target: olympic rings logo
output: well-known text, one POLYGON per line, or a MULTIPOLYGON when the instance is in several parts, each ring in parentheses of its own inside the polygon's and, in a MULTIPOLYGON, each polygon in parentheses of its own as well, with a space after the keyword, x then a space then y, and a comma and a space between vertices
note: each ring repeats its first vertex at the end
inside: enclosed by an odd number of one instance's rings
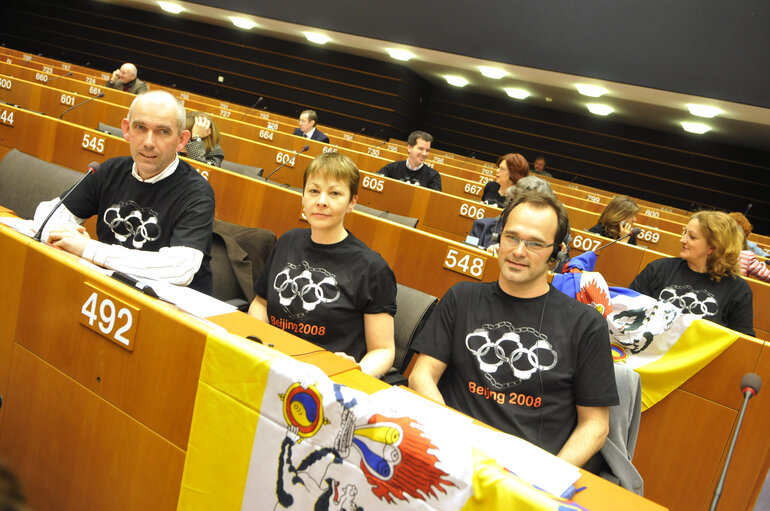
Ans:
POLYGON ((682 311, 683 314, 692 314, 701 317, 713 315, 718 312, 718 304, 714 296, 706 290, 694 290, 690 285, 684 286, 669 286, 663 289, 659 296, 659 300, 673 305, 682 311), (699 299, 699 295, 704 297, 699 299))
POLYGON ((109 227, 118 242, 123 245, 128 239, 133 248, 141 249, 148 242, 156 240, 161 236, 161 229, 156 212, 148 208, 142 208, 133 201, 126 201, 112 206, 106 209, 103 216, 103 220, 109 227))
POLYGON ((298 266, 288 263, 284 269, 276 275, 273 285, 279 296, 279 303, 284 306, 291 305, 299 297, 304 311, 314 311, 319 304, 335 302, 339 298, 341 293, 337 282, 333 275, 327 273, 320 275, 315 275, 307 262, 303 261, 304 268, 297 276, 292 276, 292 270, 299 270, 298 266), (322 276, 319 282, 315 282, 314 276, 322 276))

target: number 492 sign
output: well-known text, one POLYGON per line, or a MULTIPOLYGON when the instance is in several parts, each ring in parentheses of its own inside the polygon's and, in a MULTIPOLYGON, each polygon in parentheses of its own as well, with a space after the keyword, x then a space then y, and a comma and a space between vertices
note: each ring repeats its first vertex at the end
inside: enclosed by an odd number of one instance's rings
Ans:
POLYGON ((89 284, 85 283, 79 321, 83 325, 129 351, 133 351, 134 343, 139 316, 139 309, 127 304, 89 284))

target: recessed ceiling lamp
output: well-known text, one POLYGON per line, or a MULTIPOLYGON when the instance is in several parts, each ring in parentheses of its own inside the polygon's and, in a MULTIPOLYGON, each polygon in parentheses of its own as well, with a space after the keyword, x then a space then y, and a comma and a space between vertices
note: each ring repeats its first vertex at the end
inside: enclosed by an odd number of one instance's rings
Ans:
POLYGON ((315 32, 304 32, 306 39, 311 42, 322 45, 330 41, 329 37, 323 34, 315 32))
POLYGON ((530 96, 529 92, 523 89, 517 88, 504 88, 505 92, 511 97, 517 99, 523 100, 530 96))
POLYGON ((599 97, 608 92, 607 90, 602 87, 596 85, 584 84, 576 84, 575 86, 580 94, 592 97, 599 97))
POLYGON ((695 104, 686 104, 687 107, 690 113, 696 116, 707 118, 712 118, 724 112, 721 109, 711 106, 695 104))
POLYGON ((409 51, 401 49, 392 48, 388 48, 387 51, 391 58, 401 61, 408 61, 415 57, 415 55, 409 51))
POLYGON ((237 27, 249 30, 257 26, 257 24, 250 20, 245 18, 239 17, 230 17, 231 22, 237 27))
POLYGON ((502 69, 494 67, 486 66, 477 66, 483 76, 494 79, 500 79, 508 75, 508 72, 502 69))
POLYGON ((444 77, 447 82, 451 85, 458 87, 462 87, 466 86, 469 82, 465 78, 455 75, 445 75, 444 77))
POLYGON ((694 122, 690 122, 682 121, 681 124, 684 130, 688 132, 698 134, 702 134, 708 132, 711 128, 707 125, 702 123, 694 122))
POLYGON ((163 10, 170 13, 174 14, 178 14, 186 10, 182 6, 175 4, 167 2, 161 1, 156 2, 161 8, 163 10))
POLYGON ((590 112, 596 115, 606 116, 614 111, 614 109, 607 105, 592 103, 586 104, 586 106, 590 112))

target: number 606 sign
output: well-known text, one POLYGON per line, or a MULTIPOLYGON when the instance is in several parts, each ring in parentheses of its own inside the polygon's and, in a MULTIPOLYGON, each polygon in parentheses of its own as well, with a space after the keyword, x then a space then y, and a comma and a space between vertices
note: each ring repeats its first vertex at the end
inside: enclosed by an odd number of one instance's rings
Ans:
POLYGON ((139 315, 139 310, 103 292, 90 284, 85 283, 83 302, 81 308, 80 323, 124 348, 132 352, 134 343, 139 315))

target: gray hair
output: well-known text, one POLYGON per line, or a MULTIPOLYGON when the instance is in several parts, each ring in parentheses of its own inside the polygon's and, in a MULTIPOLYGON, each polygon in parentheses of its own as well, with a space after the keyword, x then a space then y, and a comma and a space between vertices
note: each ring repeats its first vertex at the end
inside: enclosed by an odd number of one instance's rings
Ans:
POLYGON ((516 199, 517 196, 527 191, 532 191, 541 194, 549 195, 555 197, 555 195, 549 183, 545 180, 539 177, 533 175, 529 175, 520 179, 515 185, 508 188, 506 195, 506 203, 516 199))
POLYGON ((131 122, 133 110, 138 103, 150 103, 157 106, 166 107, 170 106, 176 109, 176 117, 178 132, 180 133, 185 129, 186 113, 184 106, 180 101, 171 94, 162 90, 156 90, 139 94, 132 102, 128 114, 128 120, 131 122))

